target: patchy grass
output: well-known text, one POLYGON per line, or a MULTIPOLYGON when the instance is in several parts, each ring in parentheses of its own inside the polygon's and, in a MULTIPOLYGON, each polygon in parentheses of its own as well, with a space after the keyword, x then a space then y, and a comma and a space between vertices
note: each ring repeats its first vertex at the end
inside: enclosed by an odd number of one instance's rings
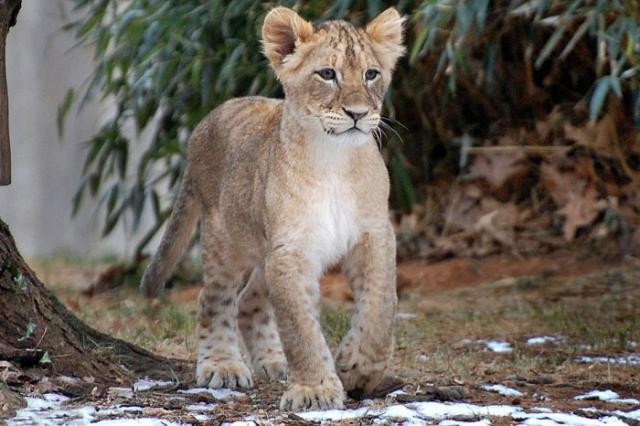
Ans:
POLYGON ((336 348, 339 344, 341 340, 347 333, 350 327, 352 311, 346 306, 328 301, 322 304, 320 314, 320 319, 325 337, 326 341, 332 349, 336 348))
POLYGON ((589 388, 598 382, 633 390, 636 395, 640 394, 640 365, 582 364, 575 362, 576 357, 583 355, 622 356, 637 352, 636 344, 640 339, 640 269, 627 266, 611 271, 602 271, 575 278, 527 277, 516 279, 509 278, 480 286, 443 292, 424 298, 419 292, 411 295, 402 304, 407 310, 415 309, 416 319, 401 322, 398 331, 398 368, 408 381, 444 384, 459 382, 474 385, 490 382, 505 383, 545 381, 556 387, 566 385, 589 388), (514 351, 507 353, 495 353, 488 350, 480 340, 502 340, 510 343, 514 351), (557 336, 558 342, 532 346, 526 344, 527 339, 536 336, 557 336))
MULTIPOLYGON (((603 386, 620 391, 625 397, 640 396, 640 365, 622 365, 602 363, 584 364, 575 361, 581 355, 623 357, 640 352, 640 269, 637 264, 629 263, 579 274, 564 277, 558 273, 544 273, 505 278, 464 287, 431 289, 418 286, 402 294, 398 311, 405 313, 397 322, 394 373, 417 389, 432 384, 440 386, 464 385, 467 400, 479 402, 505 401, 503 397, 478 390, 481 384, 501 383, 523 390, 527 396, 517 399, 519 404, 532 405, 547 397, 545 405, 560 409, 575 408, 571 395, 603 386), (493 353, 486 346, 486 340, 508 341, 513 351, 505 353, 493 353), (526 344, 528 337, 555 336, 556 341, 533 346, 526 344)), ((173 289, 157 300, 147 301, 134 288, 123 287, 89 298, 79 296, 79 289, 89 284, 103 265, 94 263, 83 264, 62 260, 35 264, 35 269, 78 316, 100 330, 133 342, 155 352, 170 356, 192 358, 195 351, 194 334, 198 286, 173 289)), ((349 302, 332 300, 322 304, 321 319, 328 343, 335 348, 348 329, 352 307, 349 302)))

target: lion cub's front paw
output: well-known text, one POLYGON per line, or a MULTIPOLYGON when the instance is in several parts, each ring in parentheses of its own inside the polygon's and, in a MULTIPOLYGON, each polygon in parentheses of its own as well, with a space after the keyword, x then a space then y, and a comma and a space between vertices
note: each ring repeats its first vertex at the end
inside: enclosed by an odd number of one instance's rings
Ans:
POLYGON ((388 358, 383 358, 374 360, 370 359, 357 351, 341 350, 336 357, 336 367, 337 373, 344 387, 348 391, 356 390, 366 394, 372 392, 384 378, 384 374, 388 364, 388 358))
POLYGON ((224 361, 218 362, 205 361, 197 363, 196 380, 198 386, 206 386, 212 388, 248 388, 253 386, 251 372, 243 362, 239 361, 224 361))
POLYGON ((280 409, 290 411, 312 410, 343 409, 344 395, 343 389, 338 380, 334 381, 326 380, 324 384, 314 386, 295 384, 291 385, 281 398, 280 409))
POLYGON ((254 371, 257 380, 265 382, 274 382, 282 380, 286 380, 288 373, 287 362, 283 359, 272 359, 254 363, 254 371))

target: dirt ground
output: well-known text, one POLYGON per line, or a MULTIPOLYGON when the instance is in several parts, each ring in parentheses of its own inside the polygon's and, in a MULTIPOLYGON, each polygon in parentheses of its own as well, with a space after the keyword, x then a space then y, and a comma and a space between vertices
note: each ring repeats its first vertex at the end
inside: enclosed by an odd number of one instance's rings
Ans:
MULTIPOLYGON (((640 259, 607 260, 583 254, 561 252, 550 256, 532 259, 498 256, 477 260, 457 258, 430 264, 418 262, 402 263, 398 269, 399 312, 396 335, 397 347, 392 374, 406 384, 400 394, 370 402, 375 407, 430 401, 460 401, 478 405, 505 404, 526 410, 543 408, 565 413, 578 413, 588 417, 598 417, 598 411, 638 410, 640 406, 624 399, 640 399, 640 259), (574 398, 594 390, 614 390, 620 398, 607 401, 574 398), (506 396, 486 389, 491 384, 500 384, 518 392, 506 396)), ((104 263, 57 258, 30 262, 39 275, 78 316, 100 330, 134 342, 156 353, 193 359, 197 285, 175 287, 158 300, 147 301, 132 287, 121 287, 89 298, 81 295, 81 290, 90 284, 105 267, 104 263)), ((176 386, 168 390, 154 389, 128 399, 128 404, 138 404, 154 416, 177 421, 219 423, 251 418, 254 422, 295 424, 309 421, 296 415, 285 416, 276 409, 285 384, 259 385, 247 395, 221 405, 204 420, 186 416, 171 399, 176 386)), ((351 305, 350 291, 342 276, 332 272, 322 284, 323 301, 322 320, 328 342, 334 347, 348 328, 351 305)), ((105 407, 124 401, 94 394, 80 402, 105 407)), ((359 424, 373 420, 356 419, 328 422, 332 424, 359 424)), ((511 424, 513 417, 490 418, 494 424, 511 424)), ((638 424, 640 420, 620 416, 624 424, 638 424)), ((348 400, 348 408, 362 407, 362 401, 348 400)), ((209 397, 199 394, 192 403, 206 403, 209 397)))

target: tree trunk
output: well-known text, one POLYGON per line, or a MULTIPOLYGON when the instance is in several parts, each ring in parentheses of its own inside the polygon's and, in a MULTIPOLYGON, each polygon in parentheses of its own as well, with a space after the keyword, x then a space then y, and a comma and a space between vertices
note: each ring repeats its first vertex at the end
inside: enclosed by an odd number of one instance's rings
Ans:
POLYGON ((21 5, 21 0, 0 0, 0 185, 9 185, 11 182, 11 159, 9 129, 8 114, 8 98, 6 77, 5 56, 5 47, 6 37, 11 26, 15 25, 17 15, 21 5))
POLYGON ((0 359, 18 362, 22 367, 37 366, 44 369, 45 374, 95 378, 96 383, 105 384, 128 383, 140 376, 169 379, 178 378, 182 381, 191 381, 193 366, 187 361, 162 358, 127 342, 106 335, 86 325, 72 314, 37 278, 32 270, 27 266, 17 250, 13 239, 6 224, 0 220, 0 359))

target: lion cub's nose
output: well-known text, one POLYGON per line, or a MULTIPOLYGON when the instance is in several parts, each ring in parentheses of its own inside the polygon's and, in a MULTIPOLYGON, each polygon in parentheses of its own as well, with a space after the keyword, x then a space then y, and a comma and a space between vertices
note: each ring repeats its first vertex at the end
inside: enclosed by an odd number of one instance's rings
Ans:
POLYGON ((356 122, 357 121, 367 115, 368 111, 368 109, 364 109, 355 107, 349 108, 344 108, 343 106, 343 111, 356 122))

